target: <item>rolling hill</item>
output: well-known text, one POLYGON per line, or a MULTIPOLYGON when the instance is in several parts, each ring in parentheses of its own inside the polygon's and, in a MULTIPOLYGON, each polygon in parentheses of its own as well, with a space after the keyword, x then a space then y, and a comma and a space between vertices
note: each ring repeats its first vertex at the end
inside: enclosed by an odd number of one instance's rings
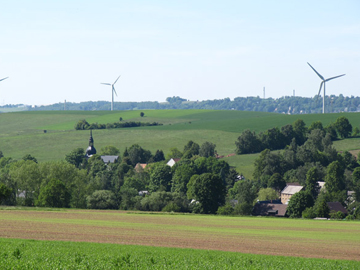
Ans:
MULTIPOLYGON (((166 155, 171 147, 176 147, 182 150, 187 141, 192 140, 200 144, 206 141, 214 142, 219 155, 225 155, 234 153, 236 140, 243 130, 249 129, 258 132, 274 127, 279 127, 292 123, 298 119, 304 120, 307 125, 319 120, 325 125, 335 121, 338 117, 343 116, 347 117, 353 126, 360 126, 360 118, 358 113, 290 115, 260 112, 237 111, 191 110, 143 110, 145 116, 140 118, 140 111, 42 111, 6 113, 0 114, 0 149, 4 155, 16 159, 20 158, 27 154, 34 156, 40 161, 57 160, 63 159, 72 150, 79 147, 84 148, 88 147, 89 131, 75 130, 74 126, 80 119, 85 119, 90 123, 99 123, 103 124, 117 122, 121 116, 124 121, 159 122, 162 126, 128 128, 116 129, 94 130, 93 134, 95 146, 98 151, 104 146, 112 145, 118 148, 123 152, 128 147, 136 143, 154 152, 158 149, 162 149, 166 155)), ((231 156, 225 159, 246 176, 251 176, 253 162, 257 155, 231 156)), ((353 150, 360 149, 360 142, 358 138, 334 142, 338 150, 353 150)))

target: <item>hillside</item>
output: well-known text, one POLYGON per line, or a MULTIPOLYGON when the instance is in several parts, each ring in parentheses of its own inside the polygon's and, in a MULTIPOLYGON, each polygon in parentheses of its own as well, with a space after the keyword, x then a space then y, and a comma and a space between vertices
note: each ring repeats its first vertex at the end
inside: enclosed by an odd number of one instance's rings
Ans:
MULTIPOLYGON (((219 155, 234 153, 235 141, 243 130, 248 129, 258 132, 274 127, 293 123, 296 119, 303 119, 307 125, 319 120, 325 125, 335 121, 340 116, 346 116, 352 125, 359 127, 360 123, 359 113, 292 115, 258 112, 233 111, 195 110, 143 110, 145 116, 141 119, 139 111, 48 111, 18 112, 0 114, 0 149, 4 155, 16 159, 20 158, 27 154, 35 156, 39 161, 64 159, 65 155, 74 149, 80 147, 84 148, 88 147, 89 131, 78 131, 74 129, 75 123, 84 118, 90 123, 100 123, 105 124, 119 121, 120 116, 125 121, 158 122, 164 126, 94 130, 93 135, 95 142, 95 147, 99 150, 106 145, 112 145, 118 148, 122 152, 128 147, 136 143, 153 152, 160 148, 166 154, 172 146, 182 150, 187 141, 192 140, 200 144, 206 141, 214 142, 219 155)), ((240 172, 250 176, 252 164, 257 155, 245 155, 226 158, 230 164, 237 167, 240 172)), ((353 150, 360 149, 360 140, 357 138, 334 142, 338 150, 353 150)))

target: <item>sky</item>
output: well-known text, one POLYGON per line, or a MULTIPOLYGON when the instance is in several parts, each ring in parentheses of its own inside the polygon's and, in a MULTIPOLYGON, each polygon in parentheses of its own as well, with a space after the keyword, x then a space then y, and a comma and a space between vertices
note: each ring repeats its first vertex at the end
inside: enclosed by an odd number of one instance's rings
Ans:
POLYGON ((287 1, 283 0, 271 1, 266 0, 248 1, 237 0, 207 1, 200 0, 162 1, 158 0, 146 1, 105 0, 101 1, 60 0, 56 1, 39 0, 25 1, 1 1, 0 18, 0 78, 10 77, 0 82, 0 105, 11 104, 42 105, 64 102, 111 100, 111 87, 100 83, 112 83, 121 75, 115 86, 117 94, 114 101, 165 101, 167 97, 178 96, 190 100, 206 100, 253 96, 263 97, 263 88, 265 87, 265 97, 279 98, 293 95, 294 89, 296 96, 311 97, 317 95, 321 81, 306 63, 308 62, 326 78, 342 74, 346 76, 327 82, 326 95, 360 96, 360 0, 287 1))

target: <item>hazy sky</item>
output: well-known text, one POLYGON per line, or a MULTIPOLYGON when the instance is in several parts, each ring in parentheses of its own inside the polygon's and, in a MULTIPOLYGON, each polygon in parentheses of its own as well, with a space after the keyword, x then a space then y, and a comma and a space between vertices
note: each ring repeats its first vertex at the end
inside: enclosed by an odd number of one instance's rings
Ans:
POLYGON ((207 1, 186 0, 142 1, 81 1, 75 0, 41 1, 35 0, 19 1, 2 1, 0 12, 0 79, 9 76, 9 79, 0 82, 0 104, 51 104, 66 101, 71 102, 106 100, 111 101, 111 87, 99 84, 105 82, 112 83, 121 73, 121 77, 115 86, 118 94, 114 101, 165 101, 166 97, 177 96, 192 100, 201 100, 256 96, 263 97, 263 87, 266 86, 266 97, 290 96, 295 88, 296 95, 309 97, 317 94, 321 79, 307 66, 307 61, 326 78, 346 73, 345 76, 327 83, 327 94, 360 96, 360 0, 278 1, 207 1))

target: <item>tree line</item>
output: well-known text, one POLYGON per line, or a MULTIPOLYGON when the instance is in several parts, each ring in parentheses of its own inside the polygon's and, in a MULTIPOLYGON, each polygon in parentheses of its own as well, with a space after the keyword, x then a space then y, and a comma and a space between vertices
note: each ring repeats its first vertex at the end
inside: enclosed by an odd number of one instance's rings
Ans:
MULTIPOLYGON (((287 96, 275 99, 271 98, 249 97, 237 97, 232 100, 228 98, 214 100, 192 101, 176 96, 172 97, 168 97, 165 102, 150 101, 142 102, 114 102, 114 110, 134 110, 157 109, 202 109, 225 110, 258 111, 291 114, 300 114, 321 113, 322 109, 322 98, 312 97, 287 96)), ((359 111, 360 97, 345 97, 341 94, 338 96, 333 95, 325 97, 325 106, 328 113, 343 112, 354 112, 359 111)), ((67 102, 65 110, 110 110, 110 102, 105 101, 87 102, 75 103, 67 102)), ((58 104, 30 107, 29 105, 28 110, 64 110, 64 103, 56 103, 58 104)))
POLYGON ((307 134, 316 129, 322 130, 330 135, 331 140, 337 139, 338 137, 343 139, 351 136, 355 137, 360 134, 359 128, 355 127, 354 132, 349 120, 345 117, 339 117, 334 123, 330 123, 328 126, 324 127, 320 121, 315 121, 307 128, 304 121, 300 119, 296 120, 292 125, 286 125, 280 128, 276 127, 267 130, 258 134, 257 135, 254 131, 246 130, 240 135, 235 143, 236 145, 236 153, 239 154, 258 153, 265 149, 275 150, 284 148, 291 143, 294 138, 297 145, 302 145, 306 140, 307 134))
MULTIPOLYGON (((360 165, 355 157, 350 152, 338 153, 332 145, 332 141, 338 136, 343 139, 349 137, 352 131, 352 126, 345 117, 340 117, 334 124, 323 129, 322 122, 316 121, 307 128, 302 120, 297 120, 292 126, 287 124, 286 128, 277 129, 277 133, 271 130, 258 137, 252 135, 252 141, 257 140, 257 145, 263 145, 270 140, 280 151, 276 152, 269 147, 262 150, 254 165, 253 181, 247 185, 247 193, 253 195, 246 203, 251 204, 257 194, 251 192, 256 184, 267 191, 263 190, 264 199, 278 199, 278 193, 289 183, 297 183, 304 186, 303 190, 295 194, 291 199, 288 206, 288 214, 292 217, 329 217, 330 213, 326 203, 337 201, 343 204, 351 214, 349 218, 360 218, 360 165), (273 138, 278 138, 282 135, 282 140, 292 141, 284 147, 273 138), (325 190, 321 191, 317 181, 325 181, 325 190), (286 137, 284 130, 292 130, 293 137, 286 137), (260 139, 266 135, 271 137, 274 133, 278 135, 265 140, 260 139), (353 197, 348 196, 347 191, 356 191, 353 197), (275 190, 277 193, 271 192, 275 190)), ((244 143, 248 137, 249 130, 241 135, 236 143, 237 151, 241 153, 249 143, 244 143)), ((358 132, 352 136, 359 135, 358 132)), ((235 183, 240 185, 244 183, 235 183)))
POLYGON ((117 122, 104 124, 94 123, 89 124, 89 123, 84 119, 78 121, 75 125, 75 129, 78 130, 102 129, 126 128, 136 127, 147 126, 155 126, 164 125, 161 123, 155 122, 151 123, 147 122, 136 122, 132 121, 128 122, 117 122))

